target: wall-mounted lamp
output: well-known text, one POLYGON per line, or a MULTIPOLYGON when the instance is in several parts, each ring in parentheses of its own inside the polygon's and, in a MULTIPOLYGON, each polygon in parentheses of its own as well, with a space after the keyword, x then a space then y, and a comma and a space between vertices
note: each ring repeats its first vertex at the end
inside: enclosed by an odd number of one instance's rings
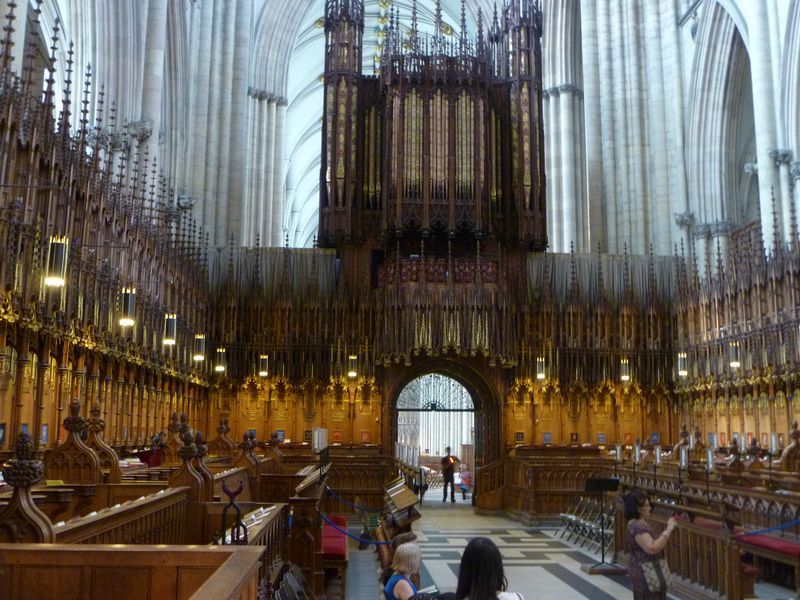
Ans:
POLYGON ((162 340, 163 345, 171 346, 176 344, 177 324, 177 315, 173 313, 165 314, 163 339, 162 340))
POLYGON ((215 352, 215 364, 214 368, 215 372, 222 373, 226 371, 226 348, 217 348, 215 352))
POLYGON ((135 325, 135 296, 136 292, 135 288, 128 288, 126 287, 121 289, 121 309, 120 316, 118 321, 120 326, 125 327, 129 327, 135 325))
POLYGON ((269 356, 266 354, 261 354, 259 360, 259 370, 258 375, 261 377, 268 377, 269 373, 269 356))
POLYGON ((736 369, 740 367, 739 342, 730 342, 730 360, 729 364, 731 368, 736 369))
POLYGON ((545 365, 545 358, 542 356, 538 356, 536 359, 536 380, 543 380, 546 378, 545 365))
POLYGON ((630 366, 628 358, 620 358, 620 380, 623 382, 628 382, 630 379, 630 366))
POLYGON ((194 340, 193 357, 194 362, 200 362, 205 360, 206 343, 205 339, 205 335, 201 333, 202 334, 195 334, 194 340))
POLYGON ((55 236, 51 236, 49 242, 48 250, 47 267, 44 280, 45 285, 49 287, 62 287, 65 283, 69 242, 68 237, 55 236))
POLYGON ((688 373, 687 364, 687 352, 678 352, 677 357, 678 373, 679 377, 687 377, 688 373))
POLYGON ((357 377, 357 355, 352 354, 348 356, 348 369, 347 374, 348 378, 353 379, 357 377))

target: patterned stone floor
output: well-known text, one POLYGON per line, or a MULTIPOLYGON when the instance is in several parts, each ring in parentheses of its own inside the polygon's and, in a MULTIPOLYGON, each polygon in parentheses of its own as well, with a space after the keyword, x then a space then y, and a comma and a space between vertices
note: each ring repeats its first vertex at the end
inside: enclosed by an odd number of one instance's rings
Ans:
MULTIPOLYGON (((469 540, 477 536, 491 537, 500 547, 510 590, 522 593, 527 600, 576 600, 585 598, 593 600, 612 600, 633 598, 626 575, 614 576, 589 575, 581 570, 582 563, 595 564, 600 557, 557 538, 555 523, 544 523, 536 527, 526 527, 506 517, 475 515, 472 506, 459 497, 457 503, 443 502, 437 493, 426 496, 421 511, 423 518, 414 523, 413 529, 419 538, 423 560, 421 576, 423 586, 435 584, 441 592, 455 591, 458 569, 462 552, 469 540)), ((349 600, 374 600, 378 597, 377 562, 374 550, 359 551, 352 539, 345 597, 349 600)), ((761 599, 780 600, 790 596, 785 589, 758 584, 756 590, 756 597, 761 599)), ((351 519, 351 533, 357 534, 361 524, 351 519)))

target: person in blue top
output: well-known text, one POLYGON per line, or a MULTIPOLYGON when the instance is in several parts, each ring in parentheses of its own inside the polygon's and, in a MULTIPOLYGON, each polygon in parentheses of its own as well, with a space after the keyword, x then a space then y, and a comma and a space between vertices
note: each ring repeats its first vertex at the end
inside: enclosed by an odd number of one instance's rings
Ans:
POLYGON ((393 570, 393 574, 388 580, 384 588, 384 594, 388 600, 407 600, 417 593, 417 589, 411 580, 411 575, 419 571, 421 556, 419 547, 416 543, 410 542, 398 546, 394 553, 392 565, 393 570))

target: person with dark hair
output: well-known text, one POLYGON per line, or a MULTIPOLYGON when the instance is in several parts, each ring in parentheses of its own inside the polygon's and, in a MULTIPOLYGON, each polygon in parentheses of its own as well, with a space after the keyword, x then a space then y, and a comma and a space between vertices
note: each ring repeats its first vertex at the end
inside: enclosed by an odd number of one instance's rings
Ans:
POLYGON ((447 495, 448 483, 450 487, 451 502, 455 503, 455 488, 454 481, 455 465, 459 462, 458 458, 452 455, 450 447, 446 447, 446 455, 441 459, 443 482, 443 502, 447 500, 447 495))
POLYGON ((643 490, 633 490, 624 497, 624 515, 627 521, 626 541, 630 551, 628 573, 633 590, 634 600, 666 600, 670 576, 663 553, 669 538, 677 523, 674 516, 669 518, 665 530, 659 535, 654 537, 647 518, 651 513, 652 509, 648 495, 643 490))
POLYGON ((524 600, 521 594, 505 591, 507 586, 507 580, 505 576, 500 552, 497 546, 489 538, 477 537, 470 541, 465 550, 460 563, 456 593, 456 600, 524 600))

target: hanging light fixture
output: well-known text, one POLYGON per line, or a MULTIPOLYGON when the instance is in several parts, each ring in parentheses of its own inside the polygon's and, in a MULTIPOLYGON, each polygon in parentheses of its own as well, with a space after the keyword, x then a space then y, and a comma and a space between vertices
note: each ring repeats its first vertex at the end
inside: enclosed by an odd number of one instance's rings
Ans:
POLYGON ((623 382, 628 382, 630 379, 630 366, 628 358, 620 358, 620 380, 623 382))
POLYGON ((214 368, 215 372, 222 373, 226 371, 226 349, 217 347, 215 354, 215 364, 214 368))
POLYGON ((120 326, 125 327, 129 327, 135 325, 135 296, 136 292, 135 288, 130 288, 126 287, 121 289, 121 309, 120 316, 118 321, 120 326))
POLYGON ((205 335, 201 333, 199 334, 195 334, 194 340, 193 359, 196 362, 200 362, 205 360, 205 354, 206 348, 205 335))
POLYGON ((176 344, 177 322, 177 315, 173 313, 165 314, 163 340, 162 341, 163 345, 172 346, 176 344))
POLYGON ((44 280, 45 285, 49 287, 62 287, 65 283, 69 242, 68 237, 56 236, 51 236, 49 242, 48 250, 47 267, 44 280))
POLYGON ((537 380, 543 380, 546 378, 545 367, 545 360, 544 356, 538 356, 536 359, 536 376, 537 380))
POLYGON ((687 352, 678 352, 677 357, 678 373, 679 377, 683 378, 688 376, 687 363, 687 352))
POLYGON ((269 373, 269 356, 266 354, 261 354, 259 360, 259 371, 258 373, 260 377, 268 377, 269 373))
POLYGON ((352 354, 348 356, 348 370, 347 374, 348 378, 353 379, 357 377, 357 355, 352 354))
POLYGON ((734 341, 730 343, 730 359, 729 366, 734 369, 738 369, 741 365, 740 361, 739 348, 739 343, 734 341))

